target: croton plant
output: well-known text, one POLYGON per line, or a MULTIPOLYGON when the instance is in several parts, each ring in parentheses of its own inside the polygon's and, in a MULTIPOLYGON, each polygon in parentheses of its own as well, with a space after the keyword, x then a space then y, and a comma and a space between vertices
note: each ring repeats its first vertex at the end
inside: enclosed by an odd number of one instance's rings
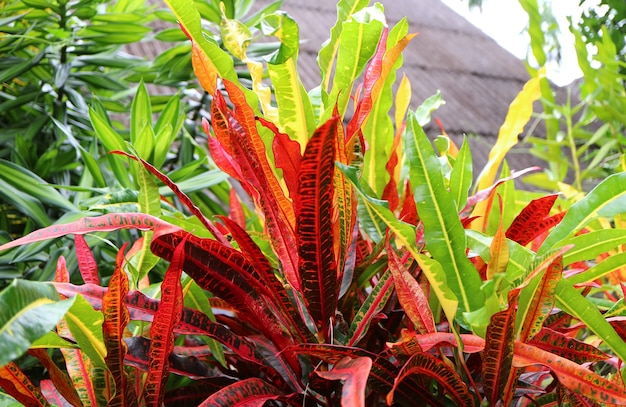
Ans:
POLYGON ((140 212, 109 213, 56 224, 0 246, 1 251, 46 240, 73 237, 79 276, 59 257, 54 283, 17 279, 0 294, 0 388, 26 406, 177 406, 331 406, 626 405, 622 362, 626 360, 624 286, 626 173, 611 175, 585 196, 568 197, 518 191, 512 180, 532 170, 510 173, 504 159, 525 125, 540 94, 538 77, 529 81, 512 104, 485 169, 475 177, 468 143, 458 147, 443 135, 433 145, 422 129, 439 99, 433 97, 415 110, 408 109, 412 90, 406 78, 396 81, 404 49, 412 39, 406 19, 389 28, 381 5, 367 6, 368 1, 339 1, 338 19, 319 55, 320 87, 306 91, 296 71, 299 39, 297 23, 282 11, 265 15, 253 29, 223 14, 220 36, 224 47, 250 69, 251 90, 238 81, 232 58, 201 27, 201 18, 192 0, 166 0, 191 42, 193 67, 203 88, 212 94, 211 120, 204 123, 211 160, 232 182, 227 217, 203 213, 176 183, 150 163, 151 150, 124 140, 102 120, 93 121, 98 134, 121 148, 112 152, 138 179, 140 212), (136 230, 112 259, 94 257, 88 239, 124 229, 136 230), (264 64, 247 57, 246 49, 253 37, 252 29, 277 38, 281 48, 264 64), (26 352, 47 370, 36 382, 19 364, 26 352), (98 271, 108 261, 114 262, 114 273, 106 280, 98 271), (175 198, 159 197, 158 182, 173 190, 175 198), (157 262, 170 263, 163 275, 150 270, 157 262))

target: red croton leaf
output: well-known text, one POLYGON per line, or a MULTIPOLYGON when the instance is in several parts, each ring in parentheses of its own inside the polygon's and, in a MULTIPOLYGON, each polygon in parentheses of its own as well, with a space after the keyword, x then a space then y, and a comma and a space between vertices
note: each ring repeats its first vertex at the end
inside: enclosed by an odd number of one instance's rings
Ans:
POLYGON ((0 251, 19 246, 40 241, 61 237, 71 234, 84 234, 94 232, 108 232, 123 229, 136 229, 144 231, 151 230, 158 234, 179 230, 180 228, 163 221, 155 217, 141 213, 114 213, 100 216, 83 218, 71 223, 54 225, 41 229, 35 231, 25 236, 7 243, 0 246, 0 251))
POLYGON ((57 366, 45 349, 38 348, 40 349, 31 349, 27 352, 32 356, 36 357, 47 371, 51 380, 48 380, 50 387, 55 390, 49 394, 57 394, 61 400, 69 404, 76 407, 80 407, 83 405, 70 378, 57 366))
POLYGON ((549 367, 557 377, 560 383, 572 391, 590 399, 605 404, 626 404, 626 388, 605 378, 574 362, 550 352, 548 352, 530 344, 526 344, 516 341, 515 343, 513 365, 517 367, 525 367, 539 364, 549 367))
POLYGON ((579 364, 601 361, 611 357, 594 346, 567 336, 564 334, 548 328, 543 328, 529 343, 544 350, 560 356, 579 364))
POLYGON ((389 267, 392 273, 394 284, 399 301, 407 316, 413 324, 416 330, 421 333, 435 333, 436 329, 431 309, 427 298, 425 294, 415 278, 408 272, 390 244, 387 244, 387 250, 389 262, 389 267))
MULTIPOLYGON (((71 379, 73 387, 82 401, 82 405, 88 407, 97 405, 97 398, 95 389, 90 374, 91 368, 90 361, 85 356, 80 349, 68 348, 61 348, 60 350, 65 360, 65 364, 67 372, 71 379)), ((57 263, 55 278, 55 283, 64 284, 69 284, 69 273, 66 266, 66 262, 64 257, 60 256, 57 263)), ((64 318, 57 325, 57 331, 58 335, 69 340, 73 340, 73 337, 64 318)), ((61 298, 70 297, 75 294, 66 295, 59 293, 61 298)), ((98 309, 101 309, 101 303, 98 309)))
POLYGON ((297 216, 296 234, 299 257, 299 273, 304 297, 310 314, 318 327, 321 338, 326 338, 330 319, 334 317, 338 297, 337 270, 334 251, 332 213, 333 201, 335 161, 335 138, 339 117, 334 117, 318 128, 308 142, 300 165, 299 182, 299 199, 296 212, 297 216))
POLYGON ((250 378, 232 384, 216 392, 199 405, 199 407, 225 406, 240 407, 262 407, 266 401, 279 399, 284 396, 282 392, 270 384, 258 378, 250 378))
MULTIPOLYGON (((443 390, 455 401, 457 405, 471 407, 476 405, 476 401, 469 389, 462 379, 449 364, 427 353, 415 353, 404 365, 394 380, 394 384, 391 390, 387 395, 387 404, 392 406, 396 390, 404 380, 414 375, 420 375, 428 377, 436 381, 439 387, 443 390)), ((432 397, 429 397, 430 392, 430 388, 421 388, 418 394, 427 400, 432 401, 432 397)), ((435 402, 430 404, 439 404, 435 402)))
MULTIPOLYGON (((218 140, 228 137, 230 151, 223 151, 227 148, 222 144, 222 152, 225 158, 230 155, 231 170, 237 171, 238 179, 263 213, 267 230, 273 247, 280 261, 284 275, 288 282, 297 292, 301 292, 301 284, 297 272, 298 252, 292 249, 296 246, 294 236, 295 216, 292 202, 286 197, 282 188, 268 161, 265 149, 265 145, 257 130, 254 112, 247 104, 245 97, 239 88, 226 80, 225 85, 229 93, 230 98, 235 106, 235 113, 228 109, 221 93, 217 92, 214 97, 212 113, 213 122, 224 122, 227 126, 222 136, 218 136, 218 140)), ((215 127, 216 135, 220 132, 215 127)))
POLYGON ((298 336, 302 342, 306 342, 315 341, 314 337, 303 321, 301 315, 295 307, 286 289, 276 276, 273 268, 264 254, 244 229, 228 218, 220 217, 231 233, 233 238, 238 244, 242 254, 252 265, 256 273, 254 275, 267 290, 268 294, 273 300, 273 304, 280 309, 284 322, 285 326, 289 328, 294 336, 298 336))
POLYGON ((552 194, 531 201, 520 213, 506 231, 506 237, 518 243, 523 246, 525 246, 538 236, 550 228, 558 224, 566 213, 563 212, 553 216, 548 216, 558 196, 557 194, 552 194))
POLYGON ((332 381, 339 380, 343 382, 341 400, 342 406, 365 407, 365 402, 366 386, 369 373, 372 366, 372 359, 368 357, 360 357, 356 358, 344 357, 329 371, 315 371, 314 374, 326 380, 332 381))
MULTIPOLYGON (((184 270, 201 287, 232 304, 238 309, 240 317, 249 323, 274 342, 278 349, 283 349, 293 344, 293 340, 288 330, 282 323, 279 317, 280 311, 268 298, 270 298, 267 288, 262 283, 253 267, 239 251, 211 239, 203 239, 180 231, 175 233, 166 234, 154 239, 151 244, 152 251, 158 256, 171 261, 175 249, 184 237, 188 235, 187 241, 185 245, 184 270)), ((283 356, 288 357, 293 368, 298 369, 299 364, 295 355, 288 352, 283 356)))
POLYGON ((486 334, 484 355, 483 378, 485 390, 485 394, 491 405, 495 405, 504 397, 512 368, 514 342, 515 336, 515 322, 517 301, 519 292, 513 290, 509 296, 509 304, 508 308, 493 315, 487 328, 486 334))
POLYGON ((69 403, 57 389, 54 384, 52 380, 46 379, 40 381, 39 386, 42 393, 49 402, 59 407, 72 407, 70 406, 78 407, 82 407, 82 403, 77 404, 73 404, 69 403))
POLYGON ((272 143, 272 150, 274 155, 275 165, 283 171, 283 178, 287 187, 291 199, 294 204, 298 201, 298 175, 302 157, 300 144, 296 141, 291 139, 287 134, 280 131, 275 124, 261 117, 257 117, 257 120, 265 127, 269 129, 275 134, 272 143))
POLYGON ((150 331, 151 342, 148 373, 144 388, 145 404, 150 407, 157 407, 161 405, 165 394, 165 385, 167 381, 169 372, 169 363, 168 358, 174 347, 174 327, 181 318, 183 306, 183 297, 181 279, 185 253, 184 248, 188 235, 177 245, 174 251, 170 265, 165 274, 161 287, 161 300, 160 305, 154 316, 150 331))
POLYGON ((0 367, 0 387, 8 394, 27 407, 45 407, 50 406, 48 402, 40 391, 31 381, 25 373, 13 362, 9 362, 8 364, 0 367))
POLYGON ((545 272, 541 277, 531 300, 529 301, 530 305, 522 325, 519 339, 523 342, 527 342, 535 336, 542 328, 546 319, 550 314, 554 306, 556 288, 563 271, 563 257, 559 256, 550 263, 545 272))
POLYGON ((74 236, 75 242, 75 249, 80 273, 85 283, 96 284, 100 284, 100 280, 98 274, 98 268, 94 257, 83 235, 78 234, 74 236))
POLYGON ((123 407, 139 405, 129 376, 124 369, 124 358, 127 352, 127 346, 123 339, 125 330, 130 320, 124 301, 128 292, 128 278, 123 268, 125 251, 127 243, 118 251, 114 273, 109 282, 109 287, 102 300, 102 308, 104 319, 102 327, 105 346, 107 350, 105 361, 115 383, 115 394, 109 401, 109 405, 123 407))

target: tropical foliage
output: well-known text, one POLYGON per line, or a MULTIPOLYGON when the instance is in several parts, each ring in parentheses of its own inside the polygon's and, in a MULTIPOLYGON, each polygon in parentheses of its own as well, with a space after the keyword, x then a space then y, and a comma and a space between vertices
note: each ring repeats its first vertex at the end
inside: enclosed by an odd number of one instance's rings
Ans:
POLYGON ((428 122, 435 100, 410 110, 411 84, 398 76, 403 50, 413 39, 405 19, 389 27, 382 6, 360 1, 340 1, 337 22, 318 56, 321 80, 318 89, 306 90, 297 76, 298 24, 285 13, 271 10, 256 22, 262 33, 276 37, 280 45, 267 63, 270 88, 261 63, 249 55, 250 29, 223 11, 220 28, 224 48, 203 33, 201 16, 192 0, 166 0, 190 41, 191 62, 201 85, 211 97, 210 115, 203 123, 209 154, 220 182, 201 197, 185 193, 191 170, 184 168, 162 173, 169 146, 179 111, 166 108, 153 126, 150 100, 142 84, 133 99, 128 140, 121 137, 100 112, 92 111, 90 118, 97 138, 108 150, 107 160, 115 179, 139 190, 121 205, 95 205, 0 246, 3 256, 17 262, 45 262, 53 271, 49 282, 15 279, 0 295, 0 388, 23 405, 310 405, 433 405, 587 405, 626 404, 626 394, 621 369, 626 356, 623 293, 626 173, 612 174, 586 195, 572 199, 517 190, 512 180, 532 170, 510 174, 504 158, 532 115, 532 104, 542 96, 542 70, 524 86, 510 108, 486 167, 475 177, 468 143, 458 146, 442 135, 433 146, 421 127, 428 122), (38 259, 39 253, 72 246, 72 253, 38 259), (233 63, 232 54, 246 65, 250 80, 240 80, 242 65, 233 63), (227 202, 219 217, 207 201, 227 202), (29 373, 29 364, 45 368, 45 376, 29 373))

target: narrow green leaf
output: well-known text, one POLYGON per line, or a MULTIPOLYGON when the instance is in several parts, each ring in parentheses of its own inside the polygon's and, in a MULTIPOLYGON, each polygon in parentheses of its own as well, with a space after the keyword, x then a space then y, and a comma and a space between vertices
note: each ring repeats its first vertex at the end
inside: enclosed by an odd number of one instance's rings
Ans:
POLYGON ((540 248, 538 254, 544 253, 555 247, 564 245, 566 239, 579 231, 591 221, 597 217, 612 217, 626 211, 626 172, 611 175, 604 180, 591 191, 584 198, 572 205, 563 219, 547 237, 540 248))
POLYGON ((583 323, 603 341, 622 360, 626 360, 626 343, 620 337, 613 328, 604 318, 597 308, 584 297, 573 287, 572 283, 565 279, 560 279, 556 291, 557 306, 583 323))
POLYGON ((76 211, 77 209, 73 204, 60 194, 57 190, 50 186, 45 181, 35 174, 25 168, 19 166, 12 162, 0 158, 0 178, 11 184, 14 187, 38 200, 68 211, 76 211))
POLYGON ((459 301, 459 312, 473 312, 484 305, 484 299, 480 287, 482 283, 477 271, 466 256, 466 238, 464 229, 457 214, 454 200, 445 187, 440 164, 430 142, 418 122, 414 113, 409 113, 409 121, 405 134, 405 149, 410 169, 410 178, 419 217, 424 226, 424 235, 426 247, 431 254, 442 266, 446 273, 446 280, 451 290, 459 301))
POLYGON ((450 175, 450 193, 453 199, 456 204, 457 212, 460 212, 466 205, 473 178, 472 156, 468 140, 464 137, 463 143, 459 151, 450 175))
MULTIPOLYGON (((141 134, 145 131, 145 126, 151 126, 152 122, 152 109, 149 96, 143 80, 141 80, 139 84, 131 106, 131 115, 130 138, 131 142, 136 149, 141 149, 144 147, 139 143, 141 134)), ((148 157, 142 155, 142 158, 147 159, 148 157)), ((141 140, 145 142, 147 140, 141 140)))

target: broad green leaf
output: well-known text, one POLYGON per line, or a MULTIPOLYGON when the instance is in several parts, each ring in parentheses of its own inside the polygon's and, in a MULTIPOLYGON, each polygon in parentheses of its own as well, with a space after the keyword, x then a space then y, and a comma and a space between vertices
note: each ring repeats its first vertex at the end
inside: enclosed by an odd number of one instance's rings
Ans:
POLYGON ((355 315, 350 326, 348 334, 349 341, 347 346, 353 346, 358 343, 361 338, 366 334, 371 322, 372 318, 382 311, 393 291, 393 281, 391 272, 387 271, 381 276, 376 285, 372 290, 355 315))
POLYGON ((337 108, 342 118, 345 113, 355 80, 362 72, 367 62, 375 52, 381 33, 386 22, 382 7, 378 2, 377 5, 365 8, 352 15, 343 24, 339 40, 339 47, 332 89, 329 98, 330 105, 325 107, 328 116, 334 109, 334 101, 337 100, 337 108))
POLYGON ((626 242, 626 230, 622 229, 599 229, 588 233, 584 233, 567 239, 563 241, 563 245, 571 245, 575 246, 564 255, 564 264, 568 265, 575 262, 594 259, 599 255, 607 252, 626 242))
POLYGON ((107 366, 105 362, 106 350, 103 338, 102 325, 104 320, 102 312, 94 310, 92 306, 81 296, 75 296, 72 307, 67 312, 64 319, 77 344, 84 353, 92 362, 96 366, 107 370, 107 366))
POLYGON ((578 292, 568 280, 561 278, 557 286, 556 293, 557 306, 583 323, 593 332, 622 360, 626 360, 626 344, 615 331, 611 325, 607 322, 597 308, 578 292))
POLYGON ((310 136, 314 132, 316 125, 313 110, 309 96, 301 82, 296 68, 299 43, 299 35, 298 26, 292 18, 280 11, 263 17, 261 21, 261 28, 264 34, 276 36, 281 42, 280 48, 268 59, 268 71, 271 79, 278 108, 278 116, 281 129, 300 144, 302 153, 310 136))
POLYGON ((597 217, 612 217, 618 214, 626 212, 626 172, 611 175, 605 179, 590 192, 584 198, 572 205, 563 219, 547 237, 540 248, 538 254, 544 253, 555 247, 564 245, 566 239, 579 231, 591 221, 597 217))
MULTIPOLYGON (((397 240, 409 250, 430 282, 431 288, 436 295, 449 321, 453 322, 458 309, 458 300, 447 281, 447 276, 439 262, 420 253, 417 249, 415 228, 411 225, 397 219, 385 204, 387 202, 374 199, 366 193, 359 181, 356 168, 337 163, 337 165, 346 176, 350 180, 361 197, 364 206, 374 221, 378 224, 384 223, 389 230, 393 233, 397 240)), ((384 236, 384 230, 380 230, 381 236, 384 236)))
POLYGON ((77 348, 77 345, 59 336, 56 332, 50 331, 45 334, 38 339, 33 342, 30 347, 32 349, 51 349, 56 348, 60 349, 73 348, 77 348))
POLYGON ((573 284, 578 284, 590 282, 599 279, 608 274, 621 268, 623 268, 626 263, 626 253, 623 252, 618 254, 612 255, 586 270, 567 279, 573 284))
POLYGON ((440 164, 430 142, 418 122, 414 113, 409 113, 409 121, 404 135, 406 156, 410 167, 410 178, 419 217, 424 227, 424 236, 426 247, 434 259, 438 261, 446 272, 446 281, 450 289, 455 295, 459 302, 459 312, 471 312, 481 308, 484 302, 479 287, 483 284, 477 271, 467 257, 465 252, 467 247, 464 229, 457 214, 454 200, 445 187, 440 164))
POLYGON ((54 288, 48 284, 19 279, 15 279, 11 284, 0 293, 0 366, 5 365, 21 356, 37 340, 53 329, 73 304, 74 300, 59 301, 59 297, 54 288))
POLYGON ((330 92, 329 86, 332 75, 332 69, 335 63, 340 45, 340 35, 343 29, 343 22, 347 20, 349 16, 355 13, 363 8, 368 6, 370 0, 340 0, 337 4, 337 20, 330 32, 330 37, 322 46, 317 58, 317 61, 320 68, 322 83, 321 88, 323 93, 330 92))

